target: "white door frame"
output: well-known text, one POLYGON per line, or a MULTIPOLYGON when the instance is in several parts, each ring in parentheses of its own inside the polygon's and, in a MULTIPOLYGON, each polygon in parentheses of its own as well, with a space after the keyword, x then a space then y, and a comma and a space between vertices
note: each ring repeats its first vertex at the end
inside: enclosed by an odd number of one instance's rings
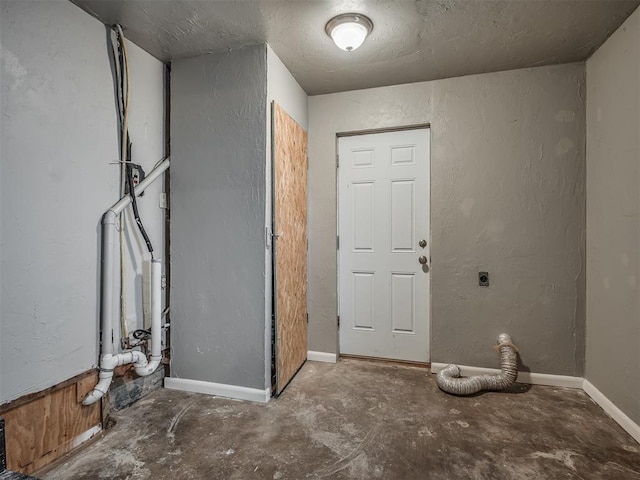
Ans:
MULTIPOLYGON (((354 136, 422 129, 428 129, 431 134, 432 129, 430 123, 423 123, 391 127, 339 132, 336 133, 335 144, 336 172, 335 180, 336 198, 336 272, 337 279, 336 284, 336 308, 337 328, 336 332, 338 348, 337 349, 337 357, 341 357, 340 346, 340 281, 339 246, 338 241, 340 233, 339 228, 340 203, 339 188, 339 142, 340 138, 354 136)), ((428 308, 429 310, 427 330, 427 339, 429 350, 429 357, 427 360, 427 365, 431 364, 431 342, 432 318, 432 295, 431 286, 432 282, 430 280, 428 295, 428 308)), ((429 193, 429 218, 432 219, 431 184, 431 172, 432 156, 430 151, 429 158, 429 180, 430 184, 429 193)), ((432 245, 431 230, 431 226, 432 222, 430 220, 429 225, 428 239, 429 245, 432 245)), ((401 360, 394 360, 380 359, 383 360, 401 363, 416 363, 414 362, 404 362, 401 360)), ((428 262, 430 274, 432 270, 431 254, 428 262)), ((431 140, 428 145, 431 151, 431 140)))

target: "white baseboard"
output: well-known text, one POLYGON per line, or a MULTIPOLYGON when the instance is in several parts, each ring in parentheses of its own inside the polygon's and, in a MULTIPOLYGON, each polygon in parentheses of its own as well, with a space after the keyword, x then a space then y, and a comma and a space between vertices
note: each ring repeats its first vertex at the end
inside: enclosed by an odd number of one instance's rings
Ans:
MULTIPOLYGON (((525 372, 518 372, 517 382, 530 384, 563 387, 582 389, 584 379, 581 377, 525 372)), ((463 377, 480 374, 495 374, 500 373, 500 369, 494 369, 488 368, 467 366, 459 365, 463 377)), ((444 363, 431 363, 431 369, 432 373, 437 373, 448 365, 444 363)))
POLYGON ((322 362, 329 363, 336 363, 337 359, 337 355, 334 353, 319 352, 313 351, 307 351, 307 360, 312 361, 322 362))
POLYGON ((180 378, 168 377, 164 379, 164 387, 170 389, 199 393, 235 399, 245 400, 263 403, 267 403, 271 397, 271 393, 269 389, 264 390, 232 385, 180 378))
POLYGON ((583 384, 583 388, 586 393, 608 414, 626 431, 640 444, 640 426, 636 423, 623 412, 590 382, 585 379, 583 384))

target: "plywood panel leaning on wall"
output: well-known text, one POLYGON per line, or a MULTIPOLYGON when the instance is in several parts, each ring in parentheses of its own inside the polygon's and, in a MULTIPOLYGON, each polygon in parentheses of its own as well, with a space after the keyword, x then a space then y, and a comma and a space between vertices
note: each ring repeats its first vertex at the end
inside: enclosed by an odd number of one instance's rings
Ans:
POLYGON ((276 299, 276 366, 277 370, 276 395, 282 391, 305 361, 307 353, 307 300, 306 295, 307 273, 307 133, 275 101, 273 105, 274 181, 274 209, 276 299))

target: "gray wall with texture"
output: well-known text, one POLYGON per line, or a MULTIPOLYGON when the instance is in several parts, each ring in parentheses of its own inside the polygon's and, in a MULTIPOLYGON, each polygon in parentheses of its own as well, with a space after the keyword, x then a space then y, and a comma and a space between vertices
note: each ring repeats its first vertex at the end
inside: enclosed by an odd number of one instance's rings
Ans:
POLYGON ((266 110, 267 89, 266 45, 261 45, 174 62, 172 66, 171 133, 172 142, 171 191, 171 239, 172 377, 261 389, 265 389, 265 278, 266 110))
POLYGON ((497 356, 491 346, 500 332, 509 332, 521 350, 522 370, 544 373, 582 376, 584 365, 585 315, 584 237, 585 227, 585 64, 573 64, 478 75, 428 82, 309 97, 310 133, 309 145, 310 183, 309 350, 335 352, 339 349, 336 322, 336 133, 426 123, 431 123, 431 210, 432 268, 431 361, 486 367, 497 367, 497 356), (491 287, 478 288, 478 269, 490 271, 491 287))
POLYGON ((587 62, 587 308, 586 378, 610 400, 634 421, 640 425, 640 267, 640 9, 636 11, 587 62))
MULTIPOLYGON (((98 361, 100 222, 102 213, 119 199, 119 143, 117 114, 106 27, 67 0, 1 2, 0 35, 2 70, 0 89, 0 311, 0 403, 47 388, 93 367, 98 361)), ((164 64, 136 46, 128 42, 131 72, 130 134, 133 144, 133 159, 149 171, 164 153, 164 64)), ((130 329, 142 328, 145 261, 148 255, 133 223, 127 222, 127 317, 130 329)), ((140 213, 157 252, 164 252, 164 213, 157 205, 162 183, 158 181, 139 202, 140 213)))

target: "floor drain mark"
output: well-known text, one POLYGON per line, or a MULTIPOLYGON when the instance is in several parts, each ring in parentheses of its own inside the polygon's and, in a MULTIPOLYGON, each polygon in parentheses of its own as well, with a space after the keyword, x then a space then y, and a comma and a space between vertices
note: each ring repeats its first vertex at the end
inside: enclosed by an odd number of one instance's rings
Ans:
POLYGON ((361 443, 345 457, 339 460, 333 464, 308 476, 312 477, 317 477, 321 478, 330 476, 345 468, 362 453, 365 448, 372 442, 378 433, 380 425, 377 425, 370 429, 361 443))
POLYGON ((185 406, 178 414, 173 417, 171 421, 166 435, 169 443, 173 444, 175 439, 175 435, 174 433, 177 426, 180 421, 187 411, 192 407, 194 402, 192 401, 185 406))

